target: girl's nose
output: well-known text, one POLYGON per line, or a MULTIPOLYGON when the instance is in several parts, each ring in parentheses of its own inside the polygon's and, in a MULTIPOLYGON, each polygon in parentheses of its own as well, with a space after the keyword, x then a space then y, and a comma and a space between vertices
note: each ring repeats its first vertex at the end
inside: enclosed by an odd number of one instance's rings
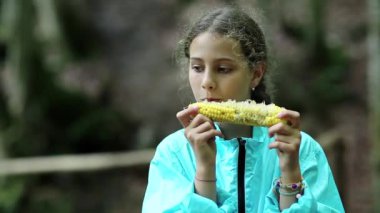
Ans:
POLYGON ((202 88, 207 90, 211 90, 215 88, 215 82, 214 77, 210 71, 208 70, 206 70, 204 74, 202 84, 202 88))

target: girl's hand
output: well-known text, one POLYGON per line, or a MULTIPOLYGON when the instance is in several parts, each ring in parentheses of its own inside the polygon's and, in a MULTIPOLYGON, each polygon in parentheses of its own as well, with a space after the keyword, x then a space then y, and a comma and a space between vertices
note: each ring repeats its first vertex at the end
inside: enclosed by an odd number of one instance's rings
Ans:
POLYGON ((300 181, 301 177, 299 162, 299 152, 301 140, 300 123, 300 113, 293 111, 289 110, 285 110, 278 115, 278 117, 287 121, 287 124, 279 123, 270 127, 269 132, 270 137, 275 136, 275 141, 270 144, 269 147, 271 149, 277 149, 280 162, 280 167, 282 175, 282 180, 287 183, 294 183, 300 181))
POLYGON ((196 157, 197 165, 197 178, 212 179, 216 178, 214 173, 213 175, 214 177, 208 177, 212 174, 209 174, 210 170, 213 171, 215 167, 216 149, 215 140, 215 136, 223 137, 222 133, 215 129, 213 121, 207 117, 200 114, 198 114, 198 107, 190 107, 177 113, 177 117, 185 129, 185 135, 191 144, 196 157), (209 175, 205 174, 208 173, 209 175))

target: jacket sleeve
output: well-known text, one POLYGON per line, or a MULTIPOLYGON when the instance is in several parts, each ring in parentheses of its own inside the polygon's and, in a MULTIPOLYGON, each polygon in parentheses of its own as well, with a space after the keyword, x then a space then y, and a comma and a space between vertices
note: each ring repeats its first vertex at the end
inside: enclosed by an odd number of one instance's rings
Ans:
POLYGON ((143 213, 170 212, 210 212, 235 212, 236 201, 225 191, 217 189, 217 203, 207 198, 200 196, 194 192, 194 184, 193 180, 194 174, 194 169, 188 169, 192 165, 187 165, 192 159, 181 162, 181 159, 189 154, 180 150, 174 150, 164 140, 157 148, 155 155, 150 164, 147 188, 145 194, 142 211, 143 213))
MULTIPOLYGON (((297 202, 293 204, 289 208, 282 211, 291 213, 300 212, 345 212, 330 168, 326 157, 320 145, 308 135, 302 132, 302 140, 300 152, 300 162, 301 170, 305 186, 303 194, 297 202)), ((275 194, 271 191, 267 194, 266 203, 266 208, 267 212, 279 212, 279 204, 275 194)))

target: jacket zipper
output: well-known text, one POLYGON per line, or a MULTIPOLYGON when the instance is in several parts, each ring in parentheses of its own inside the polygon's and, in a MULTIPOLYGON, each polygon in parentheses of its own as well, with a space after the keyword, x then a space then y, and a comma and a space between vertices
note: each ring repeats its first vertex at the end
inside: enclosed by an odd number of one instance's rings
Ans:
POLYGON ((238 181, 237 179, 238 187, 238 212, 241 213, 245 213, 245 161, 246 149, 245 147, 246 141, 241 138, 237 138, 237 139, 239 143, 238 165, 238 181))

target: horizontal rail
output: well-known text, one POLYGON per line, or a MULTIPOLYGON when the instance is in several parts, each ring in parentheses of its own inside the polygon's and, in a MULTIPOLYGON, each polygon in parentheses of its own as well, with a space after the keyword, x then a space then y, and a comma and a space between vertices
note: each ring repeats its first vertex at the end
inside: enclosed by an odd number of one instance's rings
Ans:
MULTIPOLYGON (((68 155, 39 157, 35 157, 8 159, 6 158, 0 159, 0 176, 15 175, 32 174, 66 172, 82 172, 96 170, 102 170, 116 168, 125 168, 142 165, 148 165, 154 155, 155 149, 147 149, 142 150, 114 153, 79 154, 77 155, 68 155)), ((331 131, 320 136, 318 140, 322 146, 327 151, 331 150, 338 141, 341 135, 338 131, 331 131)))
POLYGON ((59 172, 79 172, 95 170, 100 170, 124 167, 130 167, 149 164, 149 163, 153 156, 155 151, 154 149, 150 149, 146 150, 142 150, 118 153, 105 153, 89 154, 67 155, 58 156, 38 157, 7 159, 0 159, 0 176, 11 175, 33 174, 59 172))

